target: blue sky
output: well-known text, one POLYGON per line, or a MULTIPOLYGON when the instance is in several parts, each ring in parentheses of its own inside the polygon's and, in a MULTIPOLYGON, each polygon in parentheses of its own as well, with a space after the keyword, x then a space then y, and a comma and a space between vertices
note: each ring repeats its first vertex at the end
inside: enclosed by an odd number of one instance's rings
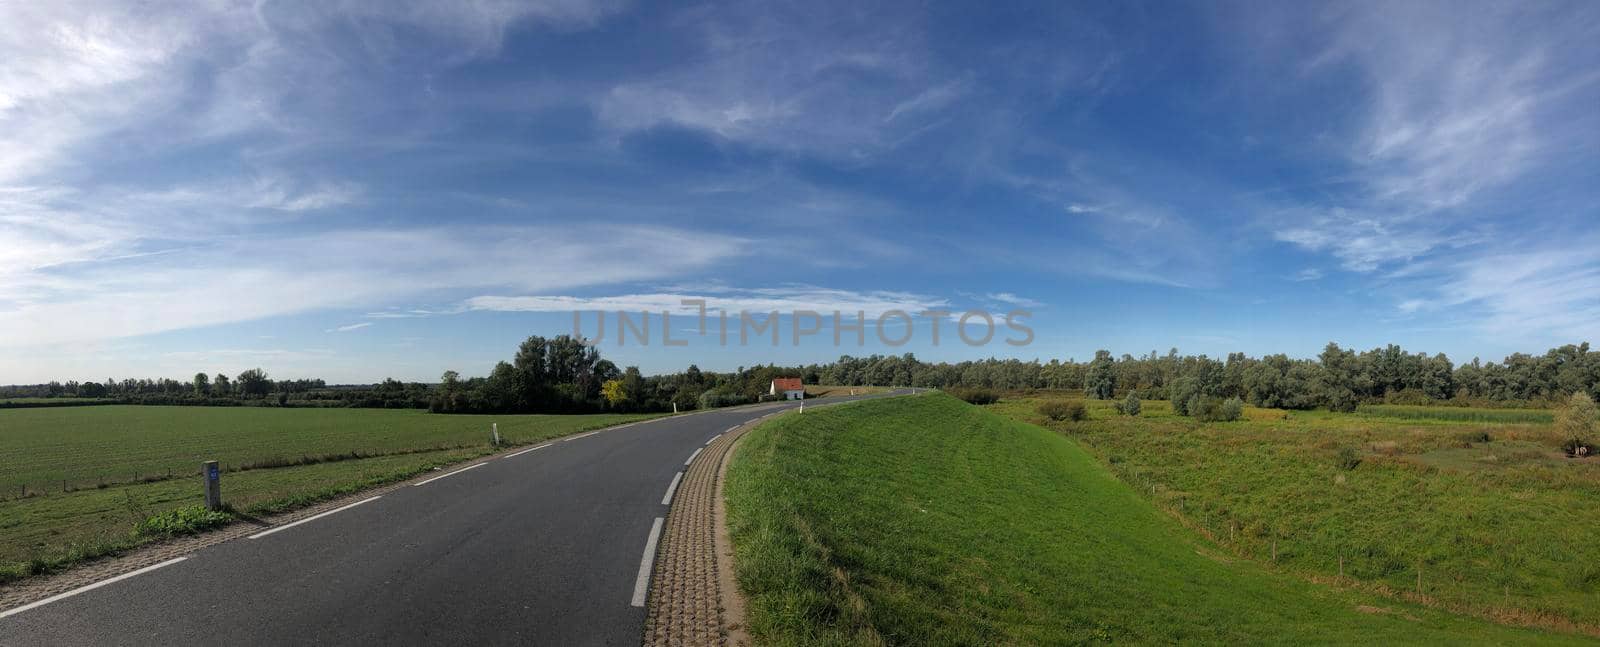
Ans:
POLYGON ((0 384, 264 369, 276 377, 321 376, 336 382, 435 378, 445 369, 483 375, 528 335, 570 333, 572 307, 652 307, 697 297, 731 310, 1031 310, 1032 343, 931 344, 922 319, 907 346, 833 344, 830 331, 783 345, 724 346, 690 333, 685 347, 650 345, 603 343, 604 356, 651 372, 829 360, 843 354, 911 351, 926 359, 1090 357, 1094 350, 1313 355, 1329 340, 1364 348, 1392 342, 1466 361, 1600 337, 1600 5, 1593 3, 1174 3, 643 4, 611 2, 8 3, 0 7, 0 384))

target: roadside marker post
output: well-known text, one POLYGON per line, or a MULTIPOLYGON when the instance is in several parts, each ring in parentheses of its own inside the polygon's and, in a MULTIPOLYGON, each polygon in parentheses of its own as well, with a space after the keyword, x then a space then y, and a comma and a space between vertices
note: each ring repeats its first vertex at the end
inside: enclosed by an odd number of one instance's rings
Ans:
POLYGON ((500 436, 498 433, 497 423, 491 423, 492 429, 492 440, 494 445, 497 446, 501 444, 500 436))
POLYGON ((220 490, 220 471, 218 461, 205 461, 202 470, 205 486, 205 504, 207 509, 213 511, 220 510, 222 506, 220 490))
POLYGON ((674 400, 673 405, 673 414, 677 414, 679 413, 677 404, 674 400))

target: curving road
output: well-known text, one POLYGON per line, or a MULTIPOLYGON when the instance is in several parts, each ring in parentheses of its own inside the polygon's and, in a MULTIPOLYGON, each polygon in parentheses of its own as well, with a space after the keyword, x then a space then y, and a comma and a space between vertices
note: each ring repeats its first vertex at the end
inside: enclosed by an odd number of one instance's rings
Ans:
MULTIPOLYGON (((641 566, 657 519, 666 517, 666 491, 697 449, 728 428, 793 405, 787 402, 667 418, 559 439, 535 449, 507 452, 310 520, 199 550, 177 561, 39 606, 9 611, 0 620, 0 645, 199 644, 444 644, 638 645, 643 629, 641 566)), ((826 398, 821 404, 871 397, 826 398)))

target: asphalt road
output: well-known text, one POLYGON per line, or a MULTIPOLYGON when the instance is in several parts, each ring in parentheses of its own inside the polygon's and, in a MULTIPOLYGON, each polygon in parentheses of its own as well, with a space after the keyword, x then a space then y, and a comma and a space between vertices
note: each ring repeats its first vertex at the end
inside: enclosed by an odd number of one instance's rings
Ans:
MULTIPOLYGON (((633 605, 643 557, 655 520, 667 516, 662 497, 692 454, 720 432, 794 403, 785 403, 667 418, 554 442, 539 450, 498 455, 473 468, 411 487, 264 536, 221 543, 190 554, 186 559, 0 619, 0 645, 203 644, 409 644, 635 645, 640 642, 646 611, 633 605)), ((808 402, 812 406, 854 399, 847 397, 808 402)))

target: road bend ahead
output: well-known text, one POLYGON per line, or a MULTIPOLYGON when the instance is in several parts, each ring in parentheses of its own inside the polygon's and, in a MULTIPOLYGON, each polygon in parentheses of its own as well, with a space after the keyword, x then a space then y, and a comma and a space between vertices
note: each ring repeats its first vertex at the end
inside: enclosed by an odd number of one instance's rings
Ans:
MULTIPOLYGON (((663 499, 689 458, 711 438, 736 425, 793 405, 786 403, 667 418, 557 440, 537 448, 507 452, 321 516, 199 550, 181 559, 44 604, 1 612, 0 645, 197 644, 432 644, 637 645, 643 630, 641 563, 668 508, 663 499)), ((829 398, 814 405, 860 398, 829 398)))

